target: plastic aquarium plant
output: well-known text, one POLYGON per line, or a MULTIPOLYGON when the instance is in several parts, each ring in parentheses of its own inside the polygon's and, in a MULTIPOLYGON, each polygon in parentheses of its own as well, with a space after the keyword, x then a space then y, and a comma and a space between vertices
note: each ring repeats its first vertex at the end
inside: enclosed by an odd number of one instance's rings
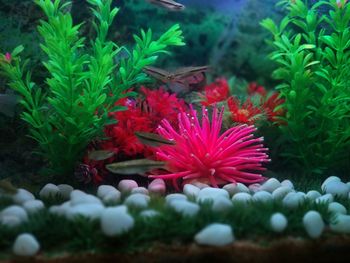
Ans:
POLYGON ((165 53, 168 46, 183 46, 182 33, 178 25, 174 25, 158 39, 154 41, 151 30, 141 32, 141 36, 133 36, 137 44, 131 52, 107 40, 108 30, 118 12, 118 8, 111 9, 111 0, 88 0, 94 17, 93 25, 96 32, 96 38, 90 42, 89 46, 85 45, 85 38, 79 35, 80 25, 73 25, 71 14, 65 11, 70 2, 63 3, 59 0, 35 0, 36 4, 41 7, 47 17, 47 21, 41 20, 38 30, 42 38, 41 47, 47 56, 47 60, 42 62, 49 73, 44 83, 37 84, 32 81, 30 71, 26 70, 27 60, 23 63, 18 55, 24 47, 17 47, 12 53, 12 58, 10 63, 4 60, 1 64, 2 71, 9 78, 9 86, 23 96, 21 102, 24 108, 22 119, 29 124, 30 136, 39 142, 40 151, 49 161, 54 174, 62 180, 73 174, 74 167, 77 161, 82 155, 89 142, 102 133, 104 125, 108 122, 108 113, 112 111, 121 110, 121 107, 114 107, 114 103, 121 97, 131 95, 123 92, 132 85, 143 81, 147 78, 141 71, 143 67, 155 62, 159 53, 165 53), (127 58, 119 58, 119 65, 114 65, 118 55, 124 49, 130 54, 127 58))
POLYGON ((320 174, 327 169, 344 168, 349 160, 350 134, 350 33, 350 4, 343 0, 319 1, 309 8, 304 1, 297 0, 295 1, 281 1, 286 7, 288 13, 279 25, 270 19, 262 20, 262 25, 272 33, 273 37, 272 45, 274 50, 270 58, 278 64, 278 68, 274 72, 274 77, 282 81, 277 88, 285 102, 282 106, 288 112, 284 120, 289 124, 280 127, 287 140, 283 153, 298 167, 308 174, 320 174), (320 14, 321 10, 329 9, 325 14, 320 14))

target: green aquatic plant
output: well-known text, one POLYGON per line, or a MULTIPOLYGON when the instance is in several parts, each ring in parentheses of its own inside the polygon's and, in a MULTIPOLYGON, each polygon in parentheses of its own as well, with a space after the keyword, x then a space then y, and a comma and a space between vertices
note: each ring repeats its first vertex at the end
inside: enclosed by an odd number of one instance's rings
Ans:
POLYGON ((141 30, 141 36, 134 35, 136 45, 132 51, 128 51, 125 47, 117 45, 107 39, 108 31, 119 8, 111 8, 112 0, 88 0, 94 17, 93 25, 96 32, 96 38, 90 42, 89 46, 85 44, 85 38, 79 35, 80 25, 73 25, 71 14, 66 11, 70 2, 58 0, 35 0, 36 4, 41 7, 47 17, 47 21, 41 20, 38 30, 42 38, 41 48, 45 53, 47 58, 43 63, 48 73, 45 83, 37 84, 31 80, 31 74, 26 67, 28 61, 22 62, 18 55, 23 49, 22 45, 14 50, 10 61, 2 59, 1 66, 2 72, 9 78, 9 86, 22 96, 21 104, 25 107, 21 118, 29 124, 30 136, 39 143, 40 151, 48 160, 55 175, 59 176, 61 181, 72 174, 76 163, 83 153, 87 145, 101 133, 105 124, 109 122, 108 115, 110 111, 122 110, 114 106, 115 102, 120 98, 131 94, 124 92, 133 85, 144 81, 147 77, 142 71, 143 67, 154 63, 160 53, 167 53, 166 49, 170 46, 179 46, 184 45, 181 31, 178 25, 173 26, 155 41, 151 30, 145 31, 141 30), (129 55, 120 56, 123 52, 129 55))
POLYGON ((298 168, 307 174, 319 174, 329 169, 344 169, 349 161, 350 133, 350 39, 350 4, 345 0, 318 1, 309 7, 306 1, 298 0, 294 1, 281 1, 280 4, 285 6, 288 13, 278 25, 271 19, 264 19, 261 24, 272 33, 274 40, 270 42, 274 50, 269 57, 278 64, 278 68, 274 71, 273 76, 281 81, 277 88, 285 102, 282 106, 287 112, 286 117, 282 119, 288 124, 280 127, 286 141, 283 154, 298 168))

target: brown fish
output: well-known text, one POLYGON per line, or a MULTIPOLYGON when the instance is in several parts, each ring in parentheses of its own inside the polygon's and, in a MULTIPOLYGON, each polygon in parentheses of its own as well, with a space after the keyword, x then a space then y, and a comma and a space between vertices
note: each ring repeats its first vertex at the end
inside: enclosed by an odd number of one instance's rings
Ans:
POLYGON ((152 4, 158 6, 159 6, 168 10, 173 11, 181 11, 185 9, 185 6, 179 3, 172 0, 145 0, 152 4))
POLYGON ((171 145, 175 145, 176 144, 174 141, 166 139, 163 137, 157 134, 144 132, 135 132, 136 137, 138 138, 140 142, 146 145, 152 146, 155 147, 159 146, 163 144, 171 145))
POLYGON ((147 172, 149 172, 155 169, 160 169, 165 167, 165 162, 157 161, 146 159, 135 159, 137 160, 132 160, 120 162, 118 162, 106 165, 107 170, 108 170, 113 173, 117 174, 128 175, 139 174, 143 174, 147 172))
POLYGON ((92 160, 98 161, 105 160, 113 156, 114 154, 114 152, 113 151, 103 150, 96 150, 92 151, 88 154, 88 158, 92 160))

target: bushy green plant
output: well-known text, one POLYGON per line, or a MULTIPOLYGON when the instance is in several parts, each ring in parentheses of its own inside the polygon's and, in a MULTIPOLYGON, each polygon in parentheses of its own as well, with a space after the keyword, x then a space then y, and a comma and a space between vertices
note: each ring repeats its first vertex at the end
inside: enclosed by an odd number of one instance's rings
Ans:
POLYGON ((277 87, 285 101, 283 105, 287 112, 285 119, 287 125, 281 126, 281 130, 287 142, 283 149, 284 153, 293 164, 308 174, 323 172, 327 169, 344 168, 349 161, 350 147, 350 29, 350 4, 345 0, 318 1, 309 8, 306 1, 298 0, 294 1, 281 1, 280 4, 285 5, 287 12, 286 16, 279 25, 270 19, 263 20, 262 25, 272 33, 273 37, 272 45, 274 50, 270 57, 274 61, 279 65, 272 76, 282 81, 277 87), (320 9, 327 10, 323 15, 320 9))
POLYGON ((12 53, 11 61, 2 60, 1 67, 3 72, 9 78, 9 86, 23 96, 21 102, 24 108, 21 118, 29 124, 30 134, 39 144, 42 153, 49 161, 55 175, 59 175, 62 181, 71 174, 77 161, 81 156, 88 144, 100 134, 104 126, 108 121, 108 112, 121 109, 113 106, 116 100, 126 95, 125 91, 133 85, 146 80, 146 75, 142 73, 142 68, 155 62, 159 53, 164 53, 169 46, 183 46, 182 33, 178 25, 174 25, 158 39, 154 41, 151 30, 141 32, 141 36, 134 36, 136 45, 127 58, 119 58, 119 65, 115 65, 119 52, 126 49, 107 40, 108 30, 119 8, 111 8, 111 0, 88 0, 94 17, 94 27, 96 31, 96 37, 87 49, 84 37, 79 35, 80 25, 73 25, 71 14, 65 11, 70 2, 58 0, 35 0, 47 16, 47 21, 41 20, 38 30, 42 38, 41 48, 47 54, 47 60, 42 62, 49 73, 45 83, 38 85, 31 80, 31 72, 26 70, 27 61, 23 63, 18 55, 24 47, 17 47, 12 53))

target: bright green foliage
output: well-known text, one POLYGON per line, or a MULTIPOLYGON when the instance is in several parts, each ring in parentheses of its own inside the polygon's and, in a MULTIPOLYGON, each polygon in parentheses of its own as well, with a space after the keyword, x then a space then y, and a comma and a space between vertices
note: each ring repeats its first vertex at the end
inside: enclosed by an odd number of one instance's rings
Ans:
POLYGON ((262 25, 272 33, 274 38, 272 44, 274 51, 269 57, 280 66, 274 71, 274 77, 283 81, 277 88, 285 100, 283 107, 288 111, 285 120, 288 125, 280 127, 288 142, 284 147, 285 155, 297 166, 308 174, 315 173, 320 173, 329 168, 344 168, 349 161, 350 147, 350 17, 350 4, 343 0, 337 4, 336 0, 326 1, 319 1, 309 9, 305 1, 296 0, 294 4, 290 1, 281 1, 280 4, 285 4, 288 13, 278 26, 270 19, 263 20, 262 25), (328 8, 329 12, 321 16, 319 8, 328 8))
POLYGON ((12 53, 12 59, 11 63, 4 61, 0 64, 2 69, 9 79, 9 86, 21 94, 23 98, 21 104, 25 107, 21 117, 30 125, 30 134, 40 145, 42 154, 48 159, 54 172, 64 180, 65 176, 70 176, 76 163, 91 140, 95 139, 101 132, 108 119, 108 111, 113 110, 122 110, 112 106, 116 101, 126 94, 121 94, 132 85, 145 80, 146 76, 141 72, 142 68, 155 62, 159 53, 164 52, 167 47, 184 45, 178 24, 172 27, 157 40, 153 40, 151 30, 141 32, 141 37, 134 36, 137 43, 130 57, 121 59, 119 67, 115 65, 116 57, 121 50, 127 50, 107 40, 108 29, 118 11, 117 8, 110 9, 112 0, 88 0, 95 20, 93 25, 96 31, 96 38, 91 43, 91 48, 87 49, 85 45, 85 39, 79 35, 80 25, 73 25, 70 13, 65 13, 65 7, 71 3, 62 4, 60 0, 35 0, 47 16, 47 21, 41 21, 38 30, 43 39, 41 47, 48 57, 43 63, 49 73, 45 82, 40 85, 32 82, 30 72, 26 72, 26 62, 22 63, 18 55, 24 47, 17 47, 12 53))

